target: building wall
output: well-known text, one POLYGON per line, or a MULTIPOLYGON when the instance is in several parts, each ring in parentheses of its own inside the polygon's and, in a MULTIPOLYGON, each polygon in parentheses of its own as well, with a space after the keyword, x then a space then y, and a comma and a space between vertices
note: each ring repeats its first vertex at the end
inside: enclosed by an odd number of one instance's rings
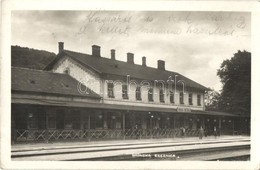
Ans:
MULTIPOLYGON (((60 73, 64 73, 65 70, 69 68, 69 74, 73 77, 80 82, 84 84, 92 90, 103 97, 104 103, 111 104, 117 104, 130 105, 137 104, 141 106, 163 107, 165 108, 188 107, 194 110, 204 110, 204 94, 200 93, 201 97, 201 106, 197 106, 197 97, 198 93, 192 91, 193 105, 189 105, 189 91, 184 91, 184 104, 180 104, 179 99, 180 90, 176 90, 174 97, 174 104, 170 102, 170 96, 167 88, 164 93, 164 103, 161 103, 159 99, 159 87, 157 86, 154 87, 153 102, 148 101, 148 90, 147 86, 142 86, 141 91, 141 95, 142 101, 136 100, 136 96, 135 91, 136 85, 130 82, 130 88, 128 88, 128 99, 123 99, 122 94, 122 83, 126 83, 118 81, 118 82, 113 81, 114 85, 114 98, 109 98, 107 92, 108 91, 107 86, 108 81, 100 78, 98 74, 82 66, 68 57, 66 57, 58 63, 52 71, 60 73)), ((153 86, 153 84, 150 85, 153 86)))
POLYGON ((148 88, 144 85, 141 89, 141 101, 136 99, 135 88, 137 87, 133 84, 130 84, 130 86, 128 90, 128 99, 123 99, 122 94, 122 83, 114 83, 114 98, 109 98, 107 94, 107 81, 103 81, 103 92, 104 103, 115 104, 132 105, 145 106, 171 108, 176 108, 177 106, 184 107, 189 107, 194 110, 203 110, 204 108, 203 93, 198 93, 192 92, 193 105, 189 105, 188 96, 189 98, 189 93, 187 90, 184 94, 184 104, 180 104, 179 96, 180 92, 179 90, 176 90, 176 94, 174 96, 174 104, 170 102, 170 96, 168 91, 166 88, 164 95, 164 103, 161 103, 159 99, 159 89, 158 87, 154 88, 153 102, 149 101, 148 100, 148 88), (201 106, 197 106, 197 95, 200 94, 201 96, 201 106))
POLYGON ((53 68, 53 72, 60 73, 64 73, 68 68, 69 75, 76 79, 78 81, 85 85, 96 93, 99 94, 101 93, 101 81, 100 76, 96 73, 82 66, 76 62, 71 59, 67 57, 66 57, 56 64, 57 65, 53 68))

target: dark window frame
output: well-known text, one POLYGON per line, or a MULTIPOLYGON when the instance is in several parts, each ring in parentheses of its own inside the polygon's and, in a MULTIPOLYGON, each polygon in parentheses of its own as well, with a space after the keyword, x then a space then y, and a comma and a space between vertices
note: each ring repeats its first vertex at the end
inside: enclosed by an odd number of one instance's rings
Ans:
POLYGON ((56 129, 57 125, 56 116, 56 112, 54 113, 47 113, 47 123, 48 121, 47 125, 47 129, 56 129), (51 122, 49 121, 54 121, 52 122, 54 126, 53 127, 49 126, 51 125, 51 122))
POLYGON ((67 130, 72 130, 73 128, 72 114, 69 112, 65 112, 64 115, 64 129, 67 130))
POLYGON ((193 105, 193 94, 191 93, 190 92, 188 96, 189 104, 189 105, 193 105))
POLYGON ((170 91, 170 103, 174 104, 175 103, 174 96, 174 92, 172 91, 170 91))
POLYGON ((38 114, 33 112, 31 112, 27 114, 28 118, 28 129, 38 129, 38 122, 39 122, 38 118, 38 114), (34 125, 36 126, 31 126, 34 125))
POLYGON ((197 105, 200 106, 201 106, 201 95, 199 93, 197 96, 197 105))
POLYGON ((94 114, 95 120, 95 129, 104 129, 104 120, 105 118, 104 115, 105 117, 104 113, 100 112, 98 112, 94 114))
POLYGON ((63 72, 65 74, 71 75, 70 74, 70 68, 68 67, 67 66, 63 72))
POLYGON ((153 97, 154 91, 153 93, 153 88, 149 88, 148 91, 148 100, 149 102, 153 102, 154 101, 153 97))
POLYGON ((164 92, 162 88, 160 88, 159 91, 159 99, 161 103, 165 103, 164 96, 164 92))
POLYGON ((108 95, 107 93, 108 98, 114 98, 114 84, 112 83, 107 83, 107 89, 108 95))
POLYGON ((180 104, 184 104, 184 93, 182 92, 179 93, 179 98, 180 104))
POLYGON ((122 84, 122 98, 125 99, 129 99, 128 92, 128 86, 126 84, 122 84))
POLYGON ((136 100, 140 101, 141 99, 142 101, 141 92, 141 88, 142 87, 138 86, 136 88, 136 94, 135 92, 136 96, 136 100))

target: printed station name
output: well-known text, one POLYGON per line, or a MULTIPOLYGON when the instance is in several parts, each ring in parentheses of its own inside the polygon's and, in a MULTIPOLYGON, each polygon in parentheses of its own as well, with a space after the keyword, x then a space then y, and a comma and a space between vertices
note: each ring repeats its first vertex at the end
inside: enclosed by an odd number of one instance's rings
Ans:
POLYGON ((176 155, 174 154, 132 154, 132 157, 139 158, 163 158, 161 159, 166 158, 176 158, 176 155))

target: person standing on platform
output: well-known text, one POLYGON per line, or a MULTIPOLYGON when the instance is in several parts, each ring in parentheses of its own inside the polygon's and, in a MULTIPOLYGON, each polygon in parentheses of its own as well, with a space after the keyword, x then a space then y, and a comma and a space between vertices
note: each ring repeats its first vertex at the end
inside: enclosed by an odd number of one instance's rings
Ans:
POLYGON ((137 123, 135 126, 135 130, 134 128, 135 132, 136 138, 137 140, 139 137, 139 128, 137 123))
POLYGON ((204 135, 204 130, 202 126, 201 126, 199 130, 199 139, 202 139, 204 135))
POLYGON ((217 129, 215 125, 213 131, 215 138, 217 137, 217 129))
POLYGON ((204 134, 206 138, 208 135, 208 129, 205 125, 204 134))
POLYGON ((181 136, 184 137, 185 137, 185 128, 183 127, 180 128, 181 132, 181 136))

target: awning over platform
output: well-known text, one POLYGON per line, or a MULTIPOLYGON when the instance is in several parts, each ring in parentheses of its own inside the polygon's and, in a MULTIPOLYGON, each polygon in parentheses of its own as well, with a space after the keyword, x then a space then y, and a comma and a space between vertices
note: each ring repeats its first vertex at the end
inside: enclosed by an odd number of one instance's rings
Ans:
POLYGON ((239 117, 239 115, 228 113, 224 112, 210 111, 205 111, 207 115, 211 115, 220 116, 226 116, 239 117))
POLYGON ((88 108, 95 109, 104 109, 119 110, 130 111, 151 112, 155 112, 172 113, 193 114, 200 115, 221 116, 226 116, 239 117, 239 115, 237 115, 229 113, 212 111, 210 111, 190 110, 189 112, 184 112, 177 110, 179 109, 171 108, 154 107, 144 106, 128 105, 108 104, 101 103, 95 102, 91 103, 74 101, 61 101, 45 99, 32 99, 26 98, 28 99, 22 98, 12 98, 12 103, 15 104, 24 104, 52 106, 74 107, 88 108))

